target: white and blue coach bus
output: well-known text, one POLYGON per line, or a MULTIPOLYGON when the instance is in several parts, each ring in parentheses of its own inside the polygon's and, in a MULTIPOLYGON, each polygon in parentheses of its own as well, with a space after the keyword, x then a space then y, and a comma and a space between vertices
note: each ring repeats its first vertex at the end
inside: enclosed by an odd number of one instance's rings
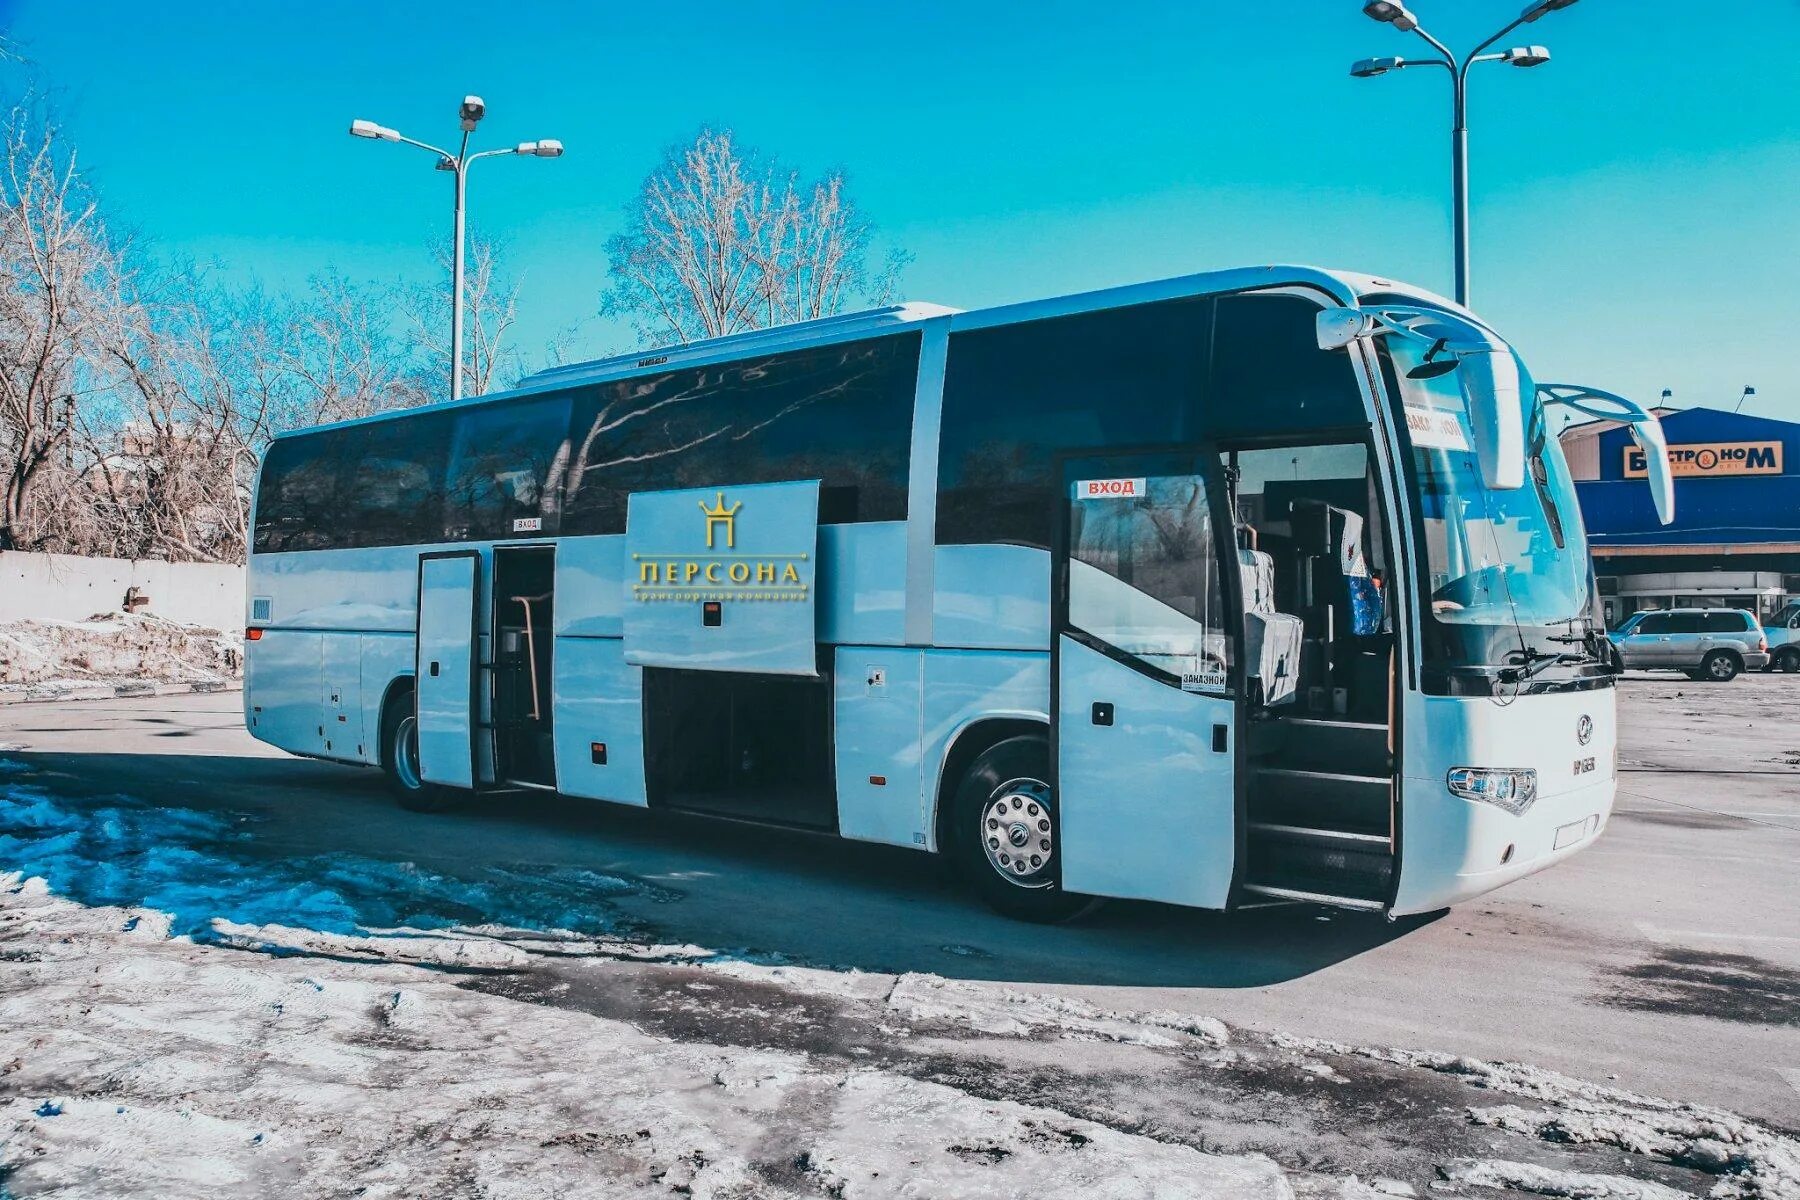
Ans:
POLYGON ((275 440, 261 472, 249 568, 246 722, 253 736, 296 754, 380 767, 409 807, 532 787, 615 804, 713 814, 948 854, 987 901, 1021 918, 1059 919, 1098 897, 1133 897, 1213 909, 1295 900, 1404 915, 1441 908, 1546 866, 1594 840, 1613 805, 1616 746, 1614 682, 1575 494, 1546 410, 1557 403, 1627 422, 1654 449, 1661 431, 1642 408, 1591 389, 1534 385, 1513 351, 1476 316, 1432 294, 1363 275, 1261 266, 974 312, 911 304, 546 371, 512 392, 302 431, 275 440))

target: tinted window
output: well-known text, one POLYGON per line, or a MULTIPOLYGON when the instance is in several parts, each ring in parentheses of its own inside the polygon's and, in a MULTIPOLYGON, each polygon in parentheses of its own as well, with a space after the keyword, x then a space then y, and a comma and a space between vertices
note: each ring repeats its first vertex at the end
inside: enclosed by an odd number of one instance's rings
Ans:
POLYGON ((1702 629, 1707 632, 1746 632, 1749 628, 1748 618, 1745 614, 1730 610, 1719 610, 1702 614, 1702 629))
POLYGON ((1667 627, 1663 632, 1674 634, 1693 634, 1702 631, 1701 614, 1687 613, 1669 614, 1667 627))
POLYGON ((454 412, 454 434, 444 486, 442 533, 444 540, 479 540, 556 533, 562 486, 569 458, 569 395, 561 392, 538 398, 464 408, 454 412))
POLYGON ((273 441, 265 456, 258 491, 253 549, 259 553, 331 548, 340 542, 338 498, 345 431, 328 431, 273 441))
POLYGON ((1269 292, 1228 295, 1218 300, 1213 342, 1213 366, 1206 421, 1208 433, 1220 437, 1250 437, 1360 426, 1369 422, 1351 357, 1342 350, 1324 351, 1317 346, 1315 319, 1324 299, 1269 292))
POLYGON ((941 544, 1000 542, 1048 547, 1056 502, 1055 455, 1060 451, 1182 444, 1209 437, 1246 437, 1362 427, 1368 420, 1349 355, 1317 349, 1314 319, 1321 302, 1297 295, 1246 293, 1163 302, 952 334, 948 356, 940 456, 937 540, 941 544))
POLYGON ((1049 547, 1059 496, 1057 451, 1189 442, 1199 435, 1194 423, 1206 370, 1211 300, 1192 299, 1094 312, 953 334, 949 343, 941 433, 937 541, 941 544, 996 542, 1049 547))
POLYGON ((825 523, 904 520, 919 334, 905 334, 619 381, 584 390, 575 401, 571 426, 572 453, 562 525, 564 534, 620 533, 625 529, 626 499, 633 492, 812 479, 821 480, 820 519, 825 523))
POLYGON ((1650 614, 1643 617, 1630 632, 1635 635, 1664 634, 1670 632, 1670 617, 1666 614, 1650 614))
POLYGON ((341 430, 341 468, 336 519, 332 526, 335 545, 376 546, 432 543, 442 537, 442 487, 453 413, 423 413, 341 430))

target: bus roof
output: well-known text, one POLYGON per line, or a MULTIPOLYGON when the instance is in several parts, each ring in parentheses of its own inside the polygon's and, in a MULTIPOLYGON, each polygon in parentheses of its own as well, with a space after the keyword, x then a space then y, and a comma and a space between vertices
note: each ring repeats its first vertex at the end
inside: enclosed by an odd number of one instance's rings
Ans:
POLYGON ((936 318, 949 318, 952 331, 1016 323, 1178 298, 1273 287, 1311 287, 1339 304, 1354 305, 1360 295, 1374 293, 1399 294, 1458 311, 1465 311, 1453 302, 1421 288, 1365 274, 1298 265, 1278 264, 1213 271, 968 311, 925 302, 911 302, 549 368, 532 374, 507 391, 404 409, 283 433, 280 437, 395 418, 424 411, 496 402, 511 398, 662 371, 875 336, 936 318))

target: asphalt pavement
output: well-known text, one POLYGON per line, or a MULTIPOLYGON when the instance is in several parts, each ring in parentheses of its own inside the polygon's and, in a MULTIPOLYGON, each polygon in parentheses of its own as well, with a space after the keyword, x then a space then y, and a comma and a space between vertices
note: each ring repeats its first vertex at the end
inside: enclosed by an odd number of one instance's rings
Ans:
POLYGON ((1800 676, 1754 675, 1723 685, 1636 674, 1622 682, 1622 787, 1613 819, 1598 844, 1565 863, 1444 914, 1402 922, 1295 907, 1225 915, 1117 902, 1073 926, 1041 928, 996 917, 946 879, 933 859, 913 851, 637 811, 544 795, 496 794, 455 813, 423 816, 395 808, 374 772, 292 758, 254 741, 242 730, 238 695, 197 695, 19 705, 0 710, 0 756, 25 764, 13 778, 73 799, 125 795, 145 803, 246 815, 247 853, 291 860, 346 851, 450 874, 501 865, 511 872, 588 870, 646 885, 605 899, 640 937, 879 973, 921 972, 1071 991, 1109 1009, 1179 1009, 1255 1030, 1525 1062, 1652 1095, 1724 1106, 1788 1129, 1800 1127, 1800 736, 1793 722, 1800 676))

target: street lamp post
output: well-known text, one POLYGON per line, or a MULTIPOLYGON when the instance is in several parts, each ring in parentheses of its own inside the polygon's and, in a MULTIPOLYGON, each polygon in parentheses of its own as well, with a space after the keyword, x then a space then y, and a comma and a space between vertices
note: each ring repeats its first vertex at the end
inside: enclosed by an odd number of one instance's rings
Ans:
POLYGON ((1468 69, 1477 62, 1501 61, 1523 69, 1541 65, 1550 59, 1548 48, 1538 45, 1514 47, 1500 53, 1488 54, 1482 52, 1519 26, 1537 21, 1547 13, 1571 6, 1577 0, 1532 0, 1517 18, 1483 41, 1461 59, 1418 24, 1416 16, 1396 0, 1368 0, 1362 11, 1373 20, 1392 25, 1399 31, 1415 33, 1432 47, 1437 56, 1419 59, 1390 57, 1363 59, 1352 66, 1351 75, 1364 79, 1413 66, 1439 66, 1448 70, 1452 79, 1453 101, 1452 170, 1455 286, 1456 300, 1466 307, 1469 302, 1469 237, 1466 94, 1468 69))
POLYGON ((480 97, 471 95, 464 98, 459 113, 462 134, 457 154, 401 135, 397 130, 360 119, 352 122, 348 133, 355 137, 401 143, 425 149, 438 157, 436 170, 454 173, 454 226, 450 382, 451 400, 461 400, 463 390, 465 207, 467 170, 475 160, 502 155, 519 155, 542 158, 556 158, 563 154, 562 142, 552 139, 523 142, 511 148, 481 151, 471 154, 468 148, 470 136, 485 113, 485 105, 480 97))

